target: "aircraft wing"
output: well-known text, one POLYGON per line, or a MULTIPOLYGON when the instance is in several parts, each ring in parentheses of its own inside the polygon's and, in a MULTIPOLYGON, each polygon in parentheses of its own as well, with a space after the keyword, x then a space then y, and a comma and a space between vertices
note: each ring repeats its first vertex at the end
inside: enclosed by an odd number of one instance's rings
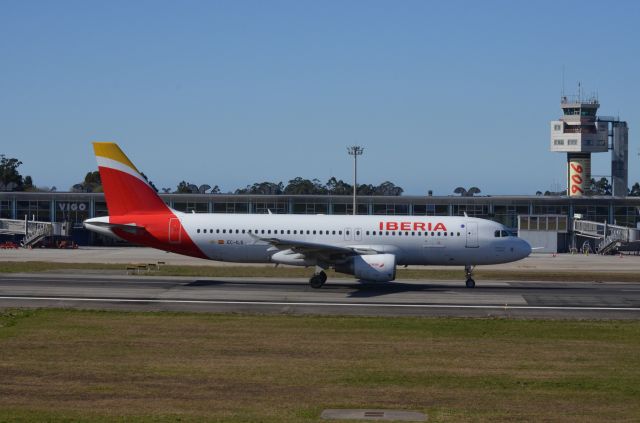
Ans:
POLYGON ((290 250, 294 252, 302 254, 308 257, 317 257, 332 261, 339 260, 348 256, 361 255, 378 254, 379 252, 373 249, 334 245, 282 239, 278 238, 264 238, 249 234, 257 241, 261 241, 271 244, 273 248, 281 251, 286 250, 290 250))

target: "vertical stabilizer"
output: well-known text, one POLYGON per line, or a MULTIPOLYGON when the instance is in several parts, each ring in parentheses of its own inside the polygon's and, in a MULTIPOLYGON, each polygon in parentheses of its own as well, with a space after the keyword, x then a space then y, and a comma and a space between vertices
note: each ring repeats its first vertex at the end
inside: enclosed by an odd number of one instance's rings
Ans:
POLYGON ((93 144, 109 213, 110 216, 119 216, 133 214, 162 213, 170 210, 115 142, 94 142, 93 144))

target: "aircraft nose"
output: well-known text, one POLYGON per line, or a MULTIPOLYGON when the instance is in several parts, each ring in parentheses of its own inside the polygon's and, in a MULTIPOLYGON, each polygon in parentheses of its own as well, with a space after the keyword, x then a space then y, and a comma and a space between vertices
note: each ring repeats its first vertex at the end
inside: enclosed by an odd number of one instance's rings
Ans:
POLYGON ((531 254, 532 250, 531 246, 530 245, 526 240, 522 239, 518 239, 518 243, 517 250, 521 258, 525 258, 529 256, 531 254))

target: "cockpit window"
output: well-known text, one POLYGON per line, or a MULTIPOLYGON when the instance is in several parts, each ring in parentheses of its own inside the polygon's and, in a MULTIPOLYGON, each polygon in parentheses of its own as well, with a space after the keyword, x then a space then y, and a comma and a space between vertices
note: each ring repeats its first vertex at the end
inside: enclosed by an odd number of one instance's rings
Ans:
POLYGON ((505 230, 496 230, 494 233, 494 237, 509 237, 511 236, 510 232, 509 232, 505 230))

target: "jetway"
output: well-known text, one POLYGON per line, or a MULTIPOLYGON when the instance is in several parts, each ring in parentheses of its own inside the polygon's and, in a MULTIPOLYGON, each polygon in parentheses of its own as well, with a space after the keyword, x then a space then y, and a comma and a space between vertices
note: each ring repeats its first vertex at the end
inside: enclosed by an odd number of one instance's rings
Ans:
POLYGON ((0 235, 24 235, 22 242, 22 246, 26 248, 34 245, 45 238, 51 236, 69 236, 69 225, 65 222, 58 223, 23 220, 7 219, 0 219, 0 235))
POLYGON ((598 254, 610 254, 622 251, 640 251, 640 230, 638 229, 598 222, 575 219, 573 223, 574 248, 576 243, 575 237, 579 236, 589 238, 595 240, 595 249, 598 254))

